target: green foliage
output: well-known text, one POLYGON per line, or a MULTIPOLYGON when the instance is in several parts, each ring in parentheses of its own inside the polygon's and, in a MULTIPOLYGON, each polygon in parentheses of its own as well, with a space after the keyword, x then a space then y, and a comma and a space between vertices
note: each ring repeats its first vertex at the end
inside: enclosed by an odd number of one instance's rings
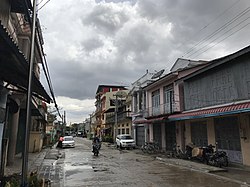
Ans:
POLYGON ((39 180, 37 172, 31 172, 30 177, 29 176, 28 181, 29 185, 27 186, 32 187, 37 187, 41 186, 41 180, 39 180))
MULTIPOLYGON (((3 185, 5 187, 20 187, 21 183, 21 176, 16 174, 9 176, 4 178, 3 185)), ((37 172, 31 172, 29 177, 28 178, 28 186, 31 187, 38 187, 42 186, 42 180, 38 178, 38 176, 37 172)))
POLYGON ((103 136, 102 139, 103 142, 106 142, 113 143, 113 137, 110 135, 106 135, 108 136, 103 136))

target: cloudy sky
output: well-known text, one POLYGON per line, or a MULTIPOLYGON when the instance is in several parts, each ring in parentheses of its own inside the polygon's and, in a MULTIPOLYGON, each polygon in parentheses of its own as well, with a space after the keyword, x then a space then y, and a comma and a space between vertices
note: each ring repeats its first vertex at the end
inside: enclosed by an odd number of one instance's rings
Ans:
MULTIPOLYGON (((250 1, 244 0, 147 0, 40 0, 38 15, 41 23, 45 43, 44 48, 55 95, 57 103, 63 114, 65 110, 67 123, 82 122, 94 111, 95 95, 98 85, 103 84, 129 86, 147 71, 154 72, 164 69, 166 74, 177 58, 184 58, 202 60, 209 60, 227 55, 250 45, 250 1)), ((43 84, 47 89, 47 84, 43 77, 43 84)))

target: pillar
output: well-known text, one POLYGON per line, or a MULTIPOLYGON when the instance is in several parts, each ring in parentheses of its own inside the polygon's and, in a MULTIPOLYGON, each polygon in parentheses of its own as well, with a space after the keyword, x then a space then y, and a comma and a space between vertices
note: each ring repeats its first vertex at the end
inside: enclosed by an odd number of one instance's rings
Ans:
MULTIPOLYGON (((11 133, 9 137, 8 154, 7 161, 7 165, 13 165, 15 156, 17 136, 18 131, 19 117, 20 111, 20 107, 19 108, 18 106, 18 110, 17 112, 13 114, 12 118, 12 122, 8 125, 10 125, 12 130, 11 129, 11 133)), ((15 99, 16 103, 17 103, 19 107, 20 106, 20 100, 19 99, 15 99)))

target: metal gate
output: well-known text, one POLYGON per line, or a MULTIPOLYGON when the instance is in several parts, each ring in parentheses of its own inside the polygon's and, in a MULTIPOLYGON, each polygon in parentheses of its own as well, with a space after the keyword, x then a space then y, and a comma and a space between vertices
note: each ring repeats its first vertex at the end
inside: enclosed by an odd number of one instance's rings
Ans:
POLYGON ((141 146, 144 145, 145 141, 145 127, 143 126, 137 126, 136 129, 136 144, 137 146, 141 146))
POLYGON ((176 129, 175 122, 169 122, 171 123, 166 123, 165 129, 166 137, 166 150, 168 151, 172 151, 174 146, 176 143, 176 129))
POLYGON ((218 118, 214 119, 215 128, 215 132, 216 142, 218 142, 218 149, 226 151, 228 155, 229 159, 229 161, 238 163, 242 163, 242 156, 240 140, 239 126, 237 117, 227 117, 223 118, 218 118))
POLYGON ((190 123, 191 127, 191 140, 193 144, 200 147, 205 146, 209 145, 208 144, 207 131, 207 126, 206 121, 196 121, 198 122, 194 122, 190 123))
POLYGON ((154 142, 155 142, 159 143, 160 149, 162 147, 162 143, 161 130, 161 124, 159 123, 153 123, 153 138, 154 142))

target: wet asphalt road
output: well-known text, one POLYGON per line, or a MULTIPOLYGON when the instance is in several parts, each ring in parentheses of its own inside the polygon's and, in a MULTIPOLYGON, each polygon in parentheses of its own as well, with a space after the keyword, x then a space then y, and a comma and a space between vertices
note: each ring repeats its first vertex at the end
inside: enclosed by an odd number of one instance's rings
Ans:
POLYGON ((57 160, 46 160, 42 169, 49 171, 47 175, 52 175, 47 177, 51 179, 51 186, 54 187, 117 187, 181 187, 198 187, 202 186, 211 187, 244 187, 244 186, 213 175, 202 173, 168 165, 165 163, 158 160, 151 156, 141 154, 140 150, 119 150, 112 146, 102 146, 99 157, 93 156, 91 149, 91 141, 81 138, 75 138, 76 142, 76 147, 74 148, 63 149, 59 151, 65 156, 57 160))

